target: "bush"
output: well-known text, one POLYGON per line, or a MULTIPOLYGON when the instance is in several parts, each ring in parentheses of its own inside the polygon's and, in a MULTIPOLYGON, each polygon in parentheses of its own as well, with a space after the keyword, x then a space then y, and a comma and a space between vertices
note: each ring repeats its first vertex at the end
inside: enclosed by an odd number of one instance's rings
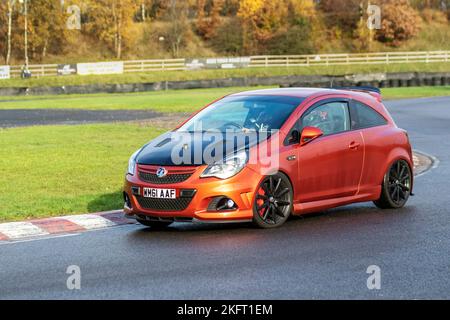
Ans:
POLYGON ((428 23, 432 23, 445 24, 448 22, 447 19, 447 14, 444 12, 432 9, 423 9, 425 10, 421 11, 421 15, 424 21, 428 23))
POLYGON ((279 55, 286 54, 307 54, 315 52, 314 46, 309 35, 311 32, 309 25, 294 25, 284 32, 280 32, 268 41, 266 45, 267 50, 267 54, 279 55))
POLYGON ((323 0, 319 2, 319 7, 324 15, 324 21, 326 25, 330 28, 339 28, 343 31, 347 33, 351 33, 356 28, 360 18, 360 0, 323 0))
POLYGON ((420 17, 410 4, 408 0, 385 0, 381 2, 382 4, 382 19, 381 30, 378 30, 376 39, 388 45, 396 47, 401 45, 405 41, 409 40, 418 34, 420 28, 419 25, 421 20, 420 17))
POLYGON ((241 23, 239 18, 231 18, 224 21, 221 26, 218 27, 217 31, 211 40, 212 45, 216 51, 225 54, 234 55, 238 55, 242 54, 243 48, 243 35, 242 30, 241 23))

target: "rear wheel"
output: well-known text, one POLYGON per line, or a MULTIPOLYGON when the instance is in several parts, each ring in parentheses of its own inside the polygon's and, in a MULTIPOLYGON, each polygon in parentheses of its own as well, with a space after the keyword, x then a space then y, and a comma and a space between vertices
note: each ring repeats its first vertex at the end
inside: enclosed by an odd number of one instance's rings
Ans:
POLYGON ((141 224, 145 226, 150 227, 154 229, 163 229, 167 227, 173 223, 171 222, 153 221, 147 221, 138 219, 137 221, 141 224))
POLYGON ((411 193, 412 179, 412 172, 408 163, 404 160, 399 160, 392 164, 392 165, 387 172, 384 177, 382 185, 382 190, 380 198, 373 202, 376 206, 383 209, 402 208, 408 200, 411 193))
POLYGON ((265 178, 261 183, 257 190, 253 210, 254 214, 253 221, 256 226, 263 228, 275 228, 280 226, 286 222, 292 211, 293 205, 293 191, 289 179, 283 174, 279 173, 265 178))

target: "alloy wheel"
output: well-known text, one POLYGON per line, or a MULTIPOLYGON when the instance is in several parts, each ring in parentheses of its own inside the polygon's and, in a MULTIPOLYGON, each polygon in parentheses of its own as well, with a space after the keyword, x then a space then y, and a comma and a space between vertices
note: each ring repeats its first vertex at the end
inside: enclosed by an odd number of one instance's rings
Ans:
POLYGON ((397 206, 400 207, 404 205, 408 199, 411 192, 411 173, 408 164, 403 160, 399 160, 392 165, 389 171, 388 180, 387 191, 391 201, 397 206))
POLYGON ((290 183, 284 176, 279 174, 265 178, 261 184, 257 192, 255 203, 255 211, 260 221, 269 226, 278 226, 285 222, 289 216, 292 209, 292 193, 290 183))

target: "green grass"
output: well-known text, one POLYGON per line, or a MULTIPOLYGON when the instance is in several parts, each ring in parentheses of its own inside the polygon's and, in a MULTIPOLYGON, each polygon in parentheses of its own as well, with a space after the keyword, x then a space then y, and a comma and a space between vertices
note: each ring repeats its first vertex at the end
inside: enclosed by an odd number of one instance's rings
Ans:
MULTIPOLYGON (((0 97, 0 109, 9 109, 68 108, 97 110, 120 109, 149 109, 161 112, 193 112, 208 103, 227 94, 248 90, 265 88, 263 87, 233 87, 235 88, 205 89, 154 92, 142 93, 116 94, 74 95, 36 97, 0 97)), ((384 99, 415 98, 419 97, 440 96, 446 96, 450 95, 450 86, 443 86, 441 87, 392 88, 382 90, 384 99)))
POLYGON ((100 125, 68 126, 47 126, 7 129, 0 130, 0 221, 10 221, 66 214, 94 212, 121 208, 122 202, 121 189, 129 156, 147 141, 162 133, 161 129, 130 124, 102 124, 100 125))
POLYGON ((104 83, 113 84, 142 83, 165 81, 180 81, 185 80, 229 78, 230 77, 262 77, 275 76, 298 75, 339 75, 359 73, 382 72, 446 72, 450 71, 450 62, 442 62, 440 63, 423 63, 364 65, 315 66, 307 67, 283 67, 261 68, 253 68, 222 70, 175 71, 154 72, 142 73, 130 73, 119 75, 61 76, 36 78, 24 80, 19 78, 4 80, 0 80, 0 87, 27 87, 54 86, 83 85, 104 83))
POLYGON ((241 91, 257 89, 262 87, 241 87, 237 88, 203 89, 163 91, 140 93, 118 94, 71 95, 57 96, 29 97, 0 97, 0 109, 13 109, 68 108, 98 110, 103 109, 123 109, 138 110, 149 109, 162 112, 191 112, 218 98, 222 97, 228 94, 241 91))
POLYGON ((386 99, 409 99, 427 97, 450 96, 450 86, 437 86, 435 87, 413 87, 391 88, 387 88, 382 90, 383 98, 386 99))

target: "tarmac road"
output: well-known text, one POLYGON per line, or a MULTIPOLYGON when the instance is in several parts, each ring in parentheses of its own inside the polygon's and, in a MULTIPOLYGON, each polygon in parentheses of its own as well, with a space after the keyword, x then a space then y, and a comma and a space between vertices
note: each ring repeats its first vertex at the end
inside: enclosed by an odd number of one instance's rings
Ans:
POLYGON ((353 205, 290 221, 282 228, 275 230, 258 230, 246 225, 205 225, 177 224, 165 231, 155 231, 136 225, 131 225, 56 238, 0 245, 0 299, 48 299, 86 298, 103 299, 139 299, 143 298, 166 299, 285 299, 432 298, 450 299, 450 97, 442 98, 393 101, 386 103, 398 124, 409 131, 414 148, 435 156, 441 161, 438 167, 417 178, 415 192, 407 207, 398 211, 380 211, 370 203, 353 205), (81 271, 81 290, 68 290, 66 286, 68 265, 78 265, 81 271), (371 264, 381 267, 381 290, 368 290, 366 283, 368 276, 366 270, 371 264))
POLYGON ((0 109, 0 128, 18 127, 40 125, 70 125, 94 123, 100 123, 122 121, 127 121, 153 119, 162 114, 149 110, 91 110, 67 109, 0 109))

